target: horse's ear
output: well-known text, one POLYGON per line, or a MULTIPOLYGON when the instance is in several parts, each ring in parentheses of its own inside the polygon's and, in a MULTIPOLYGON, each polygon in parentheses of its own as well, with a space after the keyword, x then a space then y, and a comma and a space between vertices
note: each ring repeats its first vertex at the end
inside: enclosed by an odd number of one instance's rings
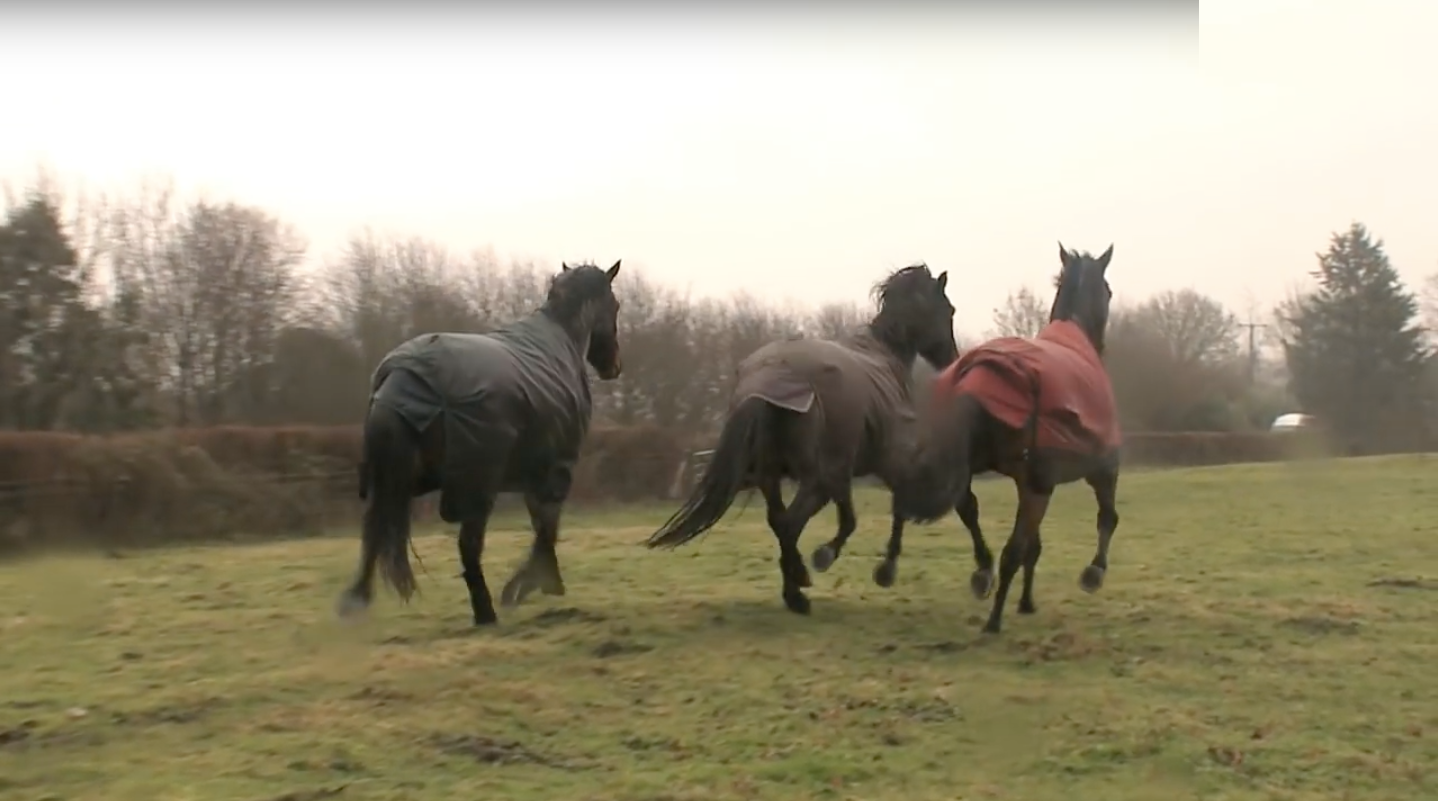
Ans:
POLYGON ((1062 244, 1060 240, 1058 243, 1061 263, 1064 267, 1067 267, 1069 263, 1069 255, 1067 249, 1062 244))
POLYGON ((1099 267, 1101 273, 1105 272, 1109 264, 1113 254, 1113 244, 1111 244, 1097 260, 1099 267))
POLYGON ((937 276, 936 281, 939 289, 941 293, 946 290, 947 282, 947 271, 943 271, 937 276))
POLYGON ((566 272, 570 270, 571 269, 567 264, 566 262, 561 262, 562 272, 566 272))
POLYGON ((607 272, 607 276, 611 282, 616 278, 619 273, 622 259, 621 260, 617 260, 607 272))

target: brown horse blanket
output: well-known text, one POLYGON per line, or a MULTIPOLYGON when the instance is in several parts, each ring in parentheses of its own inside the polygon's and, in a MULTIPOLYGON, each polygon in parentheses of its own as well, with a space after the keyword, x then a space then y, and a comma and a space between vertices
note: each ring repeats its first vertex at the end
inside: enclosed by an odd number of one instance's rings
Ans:
POLYGON ((1039 448, 1097 455, 1113 452, 1122 444, 1112 384, 1097 351, 1079 326, 1069 321, 1054 321, 1045 326, 1035 339, 1005 337, 991 340, 967 352, 936 377, 933 390, 936 399, 966 394, 976 397, 988 413, 1006 425, 1021 430, 1027 427, 1037 405, 1036 435, 1039 448))
POLYGON ((737 368, 737 381, 731 397, 731 410, 749 397, 759 397, 776 406, 805 414, 817 405, 823 421, 822 442, 829 456, 855 460, 855 475, 889 474, 911 449, 916 421, 909 368, 864 328, 837 340, 797 338, 768 343, 743 360, 737 368))

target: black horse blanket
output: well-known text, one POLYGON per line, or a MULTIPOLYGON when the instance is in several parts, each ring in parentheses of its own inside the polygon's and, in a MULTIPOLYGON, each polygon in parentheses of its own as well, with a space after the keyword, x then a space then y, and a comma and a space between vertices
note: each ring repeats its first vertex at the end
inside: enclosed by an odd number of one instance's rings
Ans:
POLYGON ((398 346, 381 361, 372 378, 371 409, 378 404, 396 411, 416 433, 424 433, 438 420, 444 425, 444 456, 440 471, 440 516, 449 523, 476 516, 495 491, 533 490, 559 501, 567 494, 572 472, 591 420, 592 398, 583 355, 564 329, 542 312, 487 334, 440 333, 419 335, 398 346))

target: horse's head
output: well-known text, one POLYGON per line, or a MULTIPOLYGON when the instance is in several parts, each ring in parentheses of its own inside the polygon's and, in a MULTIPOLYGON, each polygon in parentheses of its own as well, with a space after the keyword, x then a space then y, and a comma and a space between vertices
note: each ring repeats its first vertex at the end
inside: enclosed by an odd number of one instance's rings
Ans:
POLYGON ((1050 321, 1070 321, 1078 325, 1086 334, 1097 351, 1103 354, 1105 333, 1108 322, 1112 292, 1105 275, 1113 253, 1112 245, 1098 257, 1066 249, 1060 244, 1061 270, 1055 281, 1057 289, 1051 310, 1050 321))
POLYGON ((585 358, 603 380, 611 380, 619 377, 622 371, 617 325, 620 304, 613 291, 613 281, 620 271, 620 260, 606 271, 592 264, 583 264, 572 267, 562 263, 562 271, 551 280, 545 305, 559 323, 572 333, 580 343, 587 342, 585 358))
POLYGON ((958 352, 953 330, 953 318, 955 310, 946 295, 947 271, 934 276, 925 264, 917 264, 897 270, 877 285, 874 290, 879 308, 871 327, 876 336, 905 357, 919 356, 937 369, 943 369, 957 357, 958 352))

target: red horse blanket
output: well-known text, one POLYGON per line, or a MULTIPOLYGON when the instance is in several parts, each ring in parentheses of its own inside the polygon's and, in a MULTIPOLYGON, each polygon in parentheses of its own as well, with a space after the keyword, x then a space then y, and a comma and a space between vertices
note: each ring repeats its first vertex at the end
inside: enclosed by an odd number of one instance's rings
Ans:
POLYGON ((936 377, 933 390, 935 399, 951 398, 960 394, 974 395, 990 414, 1006 425, 1021 430, 1026 428, 1038 402, 1037 437, 1038 448, 1101 455, 1117 449, 1122 441, 1111 382, 1097 351, 1079 326, 1066 320, 1049 323, 1034 339, 1007 337, 991 340, 967 352, 936 377))

